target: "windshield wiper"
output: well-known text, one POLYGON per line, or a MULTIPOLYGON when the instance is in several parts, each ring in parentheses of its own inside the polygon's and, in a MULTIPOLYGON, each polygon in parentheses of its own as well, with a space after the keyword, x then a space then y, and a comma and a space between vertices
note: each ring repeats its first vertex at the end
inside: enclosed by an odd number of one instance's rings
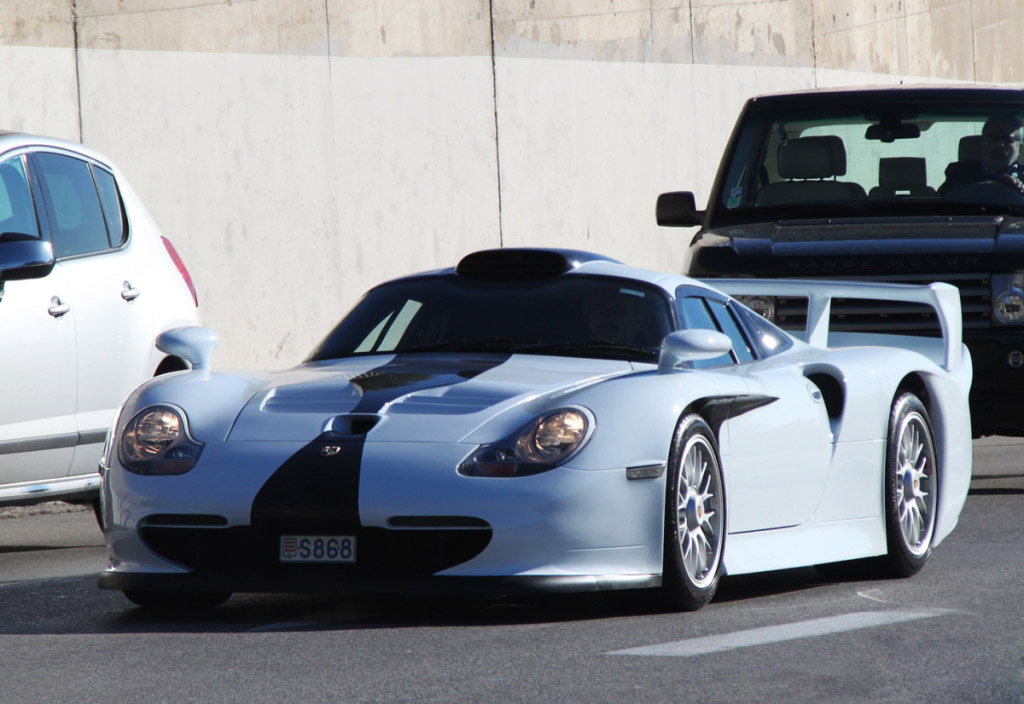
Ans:
POLYGON ((398 351, 405 353, 414 353, 444 351, 518 351, 523 348, 543 344, 540 340, 513 338, 488 338, 475 340, 467 339, 446 341, 412 346, 398 351))
POLYGON ((601 358, 606 356, 629 359, 650 359, 657 356, 658 347, 631 345, 605 340, 574 341, 568 342, 545 342, 533 339, 511 338, 490 338, 476 340, 464 339, 412 346, 398 351, 402 353, 417 353, 447 351, 476 352, 504 351, 514 353, 572 355, 601 358))
POLYGON ((659 347, 632 345, 604 340, 591 340, 589 341, 581 341, 550 343, 539 344, 525 348, 521 351, 536 353, 545 352, 560 354, 575 353, 590 357, 601 357, 603 353, 616 352, 620 356, 649 358, 655 356, 658 351, 659 347))

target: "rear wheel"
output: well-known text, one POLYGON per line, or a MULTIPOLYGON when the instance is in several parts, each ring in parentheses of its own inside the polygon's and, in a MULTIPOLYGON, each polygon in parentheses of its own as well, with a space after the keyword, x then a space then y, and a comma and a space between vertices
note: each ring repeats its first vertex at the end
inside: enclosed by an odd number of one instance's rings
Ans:
POLYGON ((670 454, 665 523, 665 537, 662 593, 669 607, 684 610, 696 610, 707 604, 715 594, 720 579, 725 539, 725 495, 717 444, 710 428, 699 415, 687 415, 677 426, 670 454))
POLYGON ((913 575, 923 567, 931 552, 938 504, 939 479, 934 441, 928 412, 917 396, 909 392, 898 396, 892 407, 887 441, 885 475, 885 505, 888 552, 881 562, 886 571, 893 575, 904 577, 913 575))
POLYGON ((231 592, 170 592, 146 590, 124 590, 123 594, 133 603, 144 608, 165 611, 192 611, 216 608, 228 600, 231 596, 231 592))

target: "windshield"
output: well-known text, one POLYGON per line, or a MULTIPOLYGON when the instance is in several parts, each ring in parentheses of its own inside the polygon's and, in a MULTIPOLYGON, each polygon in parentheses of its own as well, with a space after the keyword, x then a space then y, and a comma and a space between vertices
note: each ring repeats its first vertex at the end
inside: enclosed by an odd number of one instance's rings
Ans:
POLYGON ((715 208, 720 222, 750 222, 769 219, 926 214, 1024 215, 1024 189, 1020 183, 1021 115, 983 106, 927 109, 916 106, 887 105, 881 109, 862 108, 784 112, 750 115, 738 137, 715 208))
POLYGON ((661 289, 639 282, 611 277, 572 275, 534 281, 483 281, 451 275, 407 279, 385 284, 370 291, 313 352, 307 362, 369 354, 452 351, 545 354, 656 362, 661 341, 674 327, 669 299, 661 289))

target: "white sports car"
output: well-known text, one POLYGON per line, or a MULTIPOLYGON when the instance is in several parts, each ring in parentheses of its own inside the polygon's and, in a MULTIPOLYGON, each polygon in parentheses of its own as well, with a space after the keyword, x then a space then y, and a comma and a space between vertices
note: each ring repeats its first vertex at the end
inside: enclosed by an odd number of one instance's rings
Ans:
POLYGON ((903 286, 857 282, 720 280, 713 287, 681 276, 634 269, 597 255, 565 250, 500 249, 469 254, 454 268, 389 281, 369 291, 299 367, 279 373, 229 373, 209 368, 216 335, 201 327, 164 333, 160 348, 189 360, 193 369, 152 379, 128 396, 110 432, 101 467, 109 564, 98 583, 145 607, 213 606, 239 591, 557 591, 656 588, 670 607, 695 610, 710 601, 722 576, 873 557, 890 575, 913 575, 957 522, 971 476, 970 357, 961 342, 959 295, 949 285, 903 286), (909 301, 931 304, 943 328, 942 338, 828 332, 828 307, 832 297, 909 301), (798 340, 722 292, 806 297, 809 301, 808 330, 798 340))

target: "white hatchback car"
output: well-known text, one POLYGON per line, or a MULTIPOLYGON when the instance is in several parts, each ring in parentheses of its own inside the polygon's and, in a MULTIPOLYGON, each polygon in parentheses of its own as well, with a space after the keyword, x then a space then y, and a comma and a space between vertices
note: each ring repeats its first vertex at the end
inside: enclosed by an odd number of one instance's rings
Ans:
POLYGON ((134 387, 156 374, 188 368, 184 361, 156 350, 154 337, 171 328, 198 323, 197 297, 189 274, 170 242, 162 236, 146 209, 115 166, 101 154, 71 142, 11 132, 0 132, 0 327, 4 342, 0 349, 0 505, 23 505, 52 500, 90 501, 97 497, 101 479, 97 468, 107 430, 118 405, 134 387))

